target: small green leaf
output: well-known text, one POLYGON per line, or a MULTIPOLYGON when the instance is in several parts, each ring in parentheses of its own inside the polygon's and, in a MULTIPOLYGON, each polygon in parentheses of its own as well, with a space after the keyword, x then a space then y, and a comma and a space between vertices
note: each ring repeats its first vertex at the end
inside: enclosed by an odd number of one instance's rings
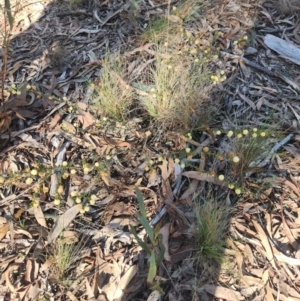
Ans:
POLYGON ((163 243, 162 242, 163 238, 162 234, 159 234, 158 237, 158 243, 160 251, 157 257, 157 264, 159 265, 162 261, 164 257, 165 249, 165 247, 163 243))
POLYGON ((5 9, 8 19, 11 30, 13 27, 13 17, 11 11, 11 9, 10 0, 5 0, 5 9))
POLYGON ((138 202, 139 204, 141 215, 146 218, 146 212, 144 202, 143 196, 141 192, 137 186, 135 189, 137 197, 138 202))
POLYGON ((151 252, 146 243, 141 240, 138 236, 136 232, 135 228, 130 225, 131 231, 133 234, 138 243, 143 249, 145 251, 146 251, 150 256, 151 252))
POLYGON ((148 222, 146 218, 139 214, 137 214, 138 219, 141 223, 142 225, 145 229, 149 237, 152 244, 154 245, 155 241, 154 240, 154 233, 153 229, 149 223, 148 222))
POLYGON ((151 285, 153 284, 155 276, 156 276, 157 270, 156 262, 155 257, 155 252, 156 251, 152 250, 150 258, 150 265, 147 279, 147 283, 151 285))

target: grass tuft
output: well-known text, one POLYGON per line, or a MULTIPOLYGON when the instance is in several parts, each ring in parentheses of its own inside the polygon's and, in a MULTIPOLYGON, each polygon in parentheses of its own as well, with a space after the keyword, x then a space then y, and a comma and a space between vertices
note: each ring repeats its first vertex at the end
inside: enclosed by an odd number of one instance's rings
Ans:
POLYGON ((197 256, 198 260, 212 261, 220 264, 224 256, 223 251, 222 251, 225 245, 226 240, 227 230, 229 226, 230 220, 230 216, 232 209, 228 208, 230 207, 220 206, 215 200, 211 199, 202 204, 204 206, 196 206, 196 219, 195 238, 197 249, 197 256))
POLYGON ((126 70, 124 65, 121 61, 119 57, 113 58, 108 54, 103 61, 101 73, 100 77, 100 81, 96 90, 96 95, 93 101, 98 111, 98 114, 103 116, 112 118, 119 121, 124 121, 129 111, 131 105, 133 101, 133 91, 131 87, 124 82, 126 70))
POLYGON ((209 93, 211 87, 207 79, 207 75, 204 70, 204 66, 199 65, 188 59, 176 57, 174 60, 170 59, 163 59, 158 53, 155 64, 148 70, 143 82, 149 86, 149 92, 139 94, 139 100, 150 116, 160 124, 160 126, 173 127, 183 126, 186 129, 196 124, 196 118, 194 112, 201 114, 201 110, 207 102, 209 93))
POLYGON ((232 152, 234 155, 231 159, 229 174, 234 181, 241 182, 238 184, 242 184, 245 180, 245 178, 249 172, 254 172, 258 170, 256 166, 259 160, 263 158, 262 155, 268 153, 272 146, 269 139, 271 132, 262 130, 253 129, 251 130, 245 130, 237 135, 237 137, 233 138, 231 146, 232 152))
POLYGON ((55 243, 50 246, 49 257, 52 263, 50 270, 50 274, 51 278, 56 280, 59 283, 63 285, 67 285, 68 281, 72 274, 72 272, 76 267, 76 263, 81 259, 82 255, 82 251, 86 244, 86 240, 76 241, 69 240, 60 236, 55 242, 55 243))

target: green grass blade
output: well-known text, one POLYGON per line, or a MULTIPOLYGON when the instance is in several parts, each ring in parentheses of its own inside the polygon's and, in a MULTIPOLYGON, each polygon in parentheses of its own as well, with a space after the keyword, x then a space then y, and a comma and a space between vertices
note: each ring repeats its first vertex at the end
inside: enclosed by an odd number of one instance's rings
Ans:
POLYGON ((138 236, 136 232, 135 228, 130 225, 131 232, 132 232, 134 236, 138 243, 143 249, 145 251, 146 251, 150 256, 151 252, 146 243, 141 240, 138 236))
POLYGON ((160 251, 157 257, 157 264, 159 265, 162 261, 164 257, 165 249, 165 247, 163 243, 162 242, 163 237, 162 234, 159 234, 158 237, 158 242, 160 251))
POLYGON ((143 196, 140 190, 139 190, 137 186, 135 189, 137 197, 138 203, 139 203, 140 211, 141 214, 137 214, 137 216, 139 220, 145 229, 147 233, 148 234, 152 244, 154 244, 154 233, 153 229, 148 222, 145 208, 143 196))
POLYGON ((5 0, 5 9, 8 19, 11 30, 13 26, 13 17, 11 11, 11 9, 10 0, 5 0))
POLYGON ((156 251, 152 250, 150 258, 150 265, 147 279, 147 283, 151 285, 153 284, 155 276, 156 276, 157 270, 156 262, 155 257, 155 252, 156 251))
POLYGON ((135 189, 137 197, 138 202, 139 204, 141 215, 146 218, 146 212, 144 203, 143 196, 141 192, 138 188, 137 186, 135 189))
POLYGON ((154 233, 153 229, 145 217, 139 214, 137 214, 137 216, 142 225, 145 229, 149 237, 152 244, 154 245, 155 241, 154 240, 154 233))

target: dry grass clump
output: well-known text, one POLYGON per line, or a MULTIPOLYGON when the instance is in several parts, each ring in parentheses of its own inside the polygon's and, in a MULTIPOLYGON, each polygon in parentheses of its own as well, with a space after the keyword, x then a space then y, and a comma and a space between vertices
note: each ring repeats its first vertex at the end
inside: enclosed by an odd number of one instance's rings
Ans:
POLYGON ((49 252, 48 259, 51 263, 50 270, 50 277, 55 280, 62 285, 66 285, 70 284, 69 281, 75 274, 71 271, 75 271, 77 263, 82 257, 82 252, 88 240, 84 239, 78 242, 78 239, 74 240, 69 239, 64 237, 59 237, 53 244, 49 246, 49 252))
POLYGON ((197 15, 201 9, 210 4, 212 2, 206 1, 192 0, 188 0, 186 1, 185 1, 177 7, 173 7, 173 9, 172 9, 174 14, 180 17, 186 22, 192 21, 194 17, 199 18, 199 15, 197 15))
POLYGON ((125 82, 126 76, 126 70, 124 65, 118 56, 114 58, 108 54, 102 64, 102 68, 100 77, 100 81, 96 89, 96 94, 93 101, 97 109, 99 115, 109 117, 119 121, 123 121, 126 117, 131 105, 133 101, 133 89, 125 82))
POLYGON ((142 33, 141 37, 140 37, 142 41, 146 40, 150 42, 159 43, 159 42, 164 43, 169 40, 175 38, 176 40, 178 35, 181 31, 183 27, 179 24, 171 22, 166 18, 160 18, 150 23, 146 30, 142 33))
POLYGON ((177 56, 176 61, 161 58, 158 54, 155 63, 148 71, 143 81, 149 86, 149 92, 140 93, 139 98, 140 102, 149 114, 152 117, 161 125, 171 127, 183 126, 185 128, 189 128, 195 124, 196 117, 194 112, 201 113, 201 108, 207 101, 209 92, 211 88, 207 75, 203 70, 203 66, 195 64, 190 60, 182 56, 180 60, 177 56))

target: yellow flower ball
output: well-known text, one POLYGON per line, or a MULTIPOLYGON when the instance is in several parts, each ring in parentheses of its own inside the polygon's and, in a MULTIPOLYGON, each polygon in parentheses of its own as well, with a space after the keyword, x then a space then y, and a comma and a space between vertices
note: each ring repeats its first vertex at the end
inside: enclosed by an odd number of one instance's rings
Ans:
POLYGON ((80 213, 83 214, 85 213, 85 211, 83 207, 81 210, 80 208, 80 213))
POLYGON ((94 194, 93 193, 90 197, 90 199, 95 200, 97 199, 97 196, 94 194))
POLYGON ((49 192, 49 188, 45 186, 43 188, 43 193, 48 193, 49 192))
POLYGON ((40 187, 38 186, 36 186, 31 189, 36 193, 38 193, 40 191, 40 187))
POLYGON ((33 179, 31 178, 27 178, 25 182, 27 185, 31 185, 33 183, 33 179))
POLYGON ((232 160, 233 160, 234 163, 238 163, 240 160, 238 156, 234 156, 232 160))
POLYGON ((85 213, 86 212, 90 211, 90 208, 87 204, 84 208, 85 213))
POLYGON ((75 201, 77 204, 81 203, 81 198, 80 197, 76 197, 75 201))
POLYGON ((64 192, 64 188, 63 185, 60 185, 57 190, 57 193, 62 194, 64 192))
POLYGON ((69 173, 67 172, 65 172, 62 176, 63 179, 67 179, 69 177, 69 173))
POLYGON ((70 173, 74 175, 75 174, 78 172, 74 169, 72 169, 71 168, 70 173))
POLYGON ((5 178, 1 176, 0 177, 0 184, 4 184, 5 180, 5 178))
POLYGON ((67 161, 63 161, 62 166, 66 167, 68 164, 68 162, 67 161))
POLYGON ((90 199, 89 202, 90 205, 94 205, 96 201, 94 199, 90 199))
POLYGON ((234 133, 232 132, 234 131, 229 131, 227 134, 227 135, 229 138, 232 137, 234 133))
POLYGON ((190 153, 191 151, 191 149, 189 148, 187 148, 185 149, 186 153, 190 153))
POLYGON ((35 176, 39 173, 38 172, 36 169, 32 169, 30 173, 31 173, 31 175, 35 176))
POLYGON ((221 135, 221 131, 219 130, 217 130, 216 133, 216 135, 221 135))
POLYGON ((244 131, 243 129, 243 134, 246 135, 248 135, 249 132, 246 128, 244 131))
POLYGON ((83 171, 84 175, 90 174, 89 173, 89 168, 84 168, 83 171))
POLYGON ((261 132, 260 135, 261 137, 265 137, 266 135, 266 133, 265 132, 261 132))
POLYGON ((225 179, 224 175, 219 175, 218 179, 221 181, 223 181, 225 179))
POLYGON ((241 192, 242 192, 240 188, 237 188, 236 187, 235 192, 237 195, 241 194, 241 192))
POLYGON ((95 162, 94 166, 97 167, 101 166, 100 165, 99 162, 95 162))
POLYGON ((70 197, 74 197, 78 194, 77 193, 76 191, 71 191, 70 195, 72 196, 70 197))
POLYGON ((258 136, 257 133, 253 133, 252 136, 254 138, 256 138, 258 136))
POLYGON ((234 188, 234 184, 230 183, 229 182, 228 187, 229 189, 233 189, 234 188))
POLYGON ((150 168, 147 166, 146 165, 144 169, 146 170, 144 171, 149 171, 150 168))
POLYGON ((56 206, 60 205, 60 199, 54 199, 54 205, 58 205, 56 206))
POLYGON ((180 159, 176 158, 175 157, 175 161, 174 159, 175 163, 179 163, 180 161, 180 159))
POLYGON ((203 150, 204 153, 208 153, 209 151, 209 147, 204 147, 203 150))
POLYGON ((111 158, 110 154, 109 156, 108 154, 106 157, 106 160, 110 160, 111 158))
POLYGON ((257 132, 259 130, 257 128, 253 128, 252 130, 253 132, 257 132))
POLYGON ((243 135, 240 133, 238 134, 237 135, 238 140, 239 139, 242 138, 243 135))
POLYGON ((183 170, 185 168, 185 164, 184 163, 180 163, 182 164, 180 165, 183 170))

